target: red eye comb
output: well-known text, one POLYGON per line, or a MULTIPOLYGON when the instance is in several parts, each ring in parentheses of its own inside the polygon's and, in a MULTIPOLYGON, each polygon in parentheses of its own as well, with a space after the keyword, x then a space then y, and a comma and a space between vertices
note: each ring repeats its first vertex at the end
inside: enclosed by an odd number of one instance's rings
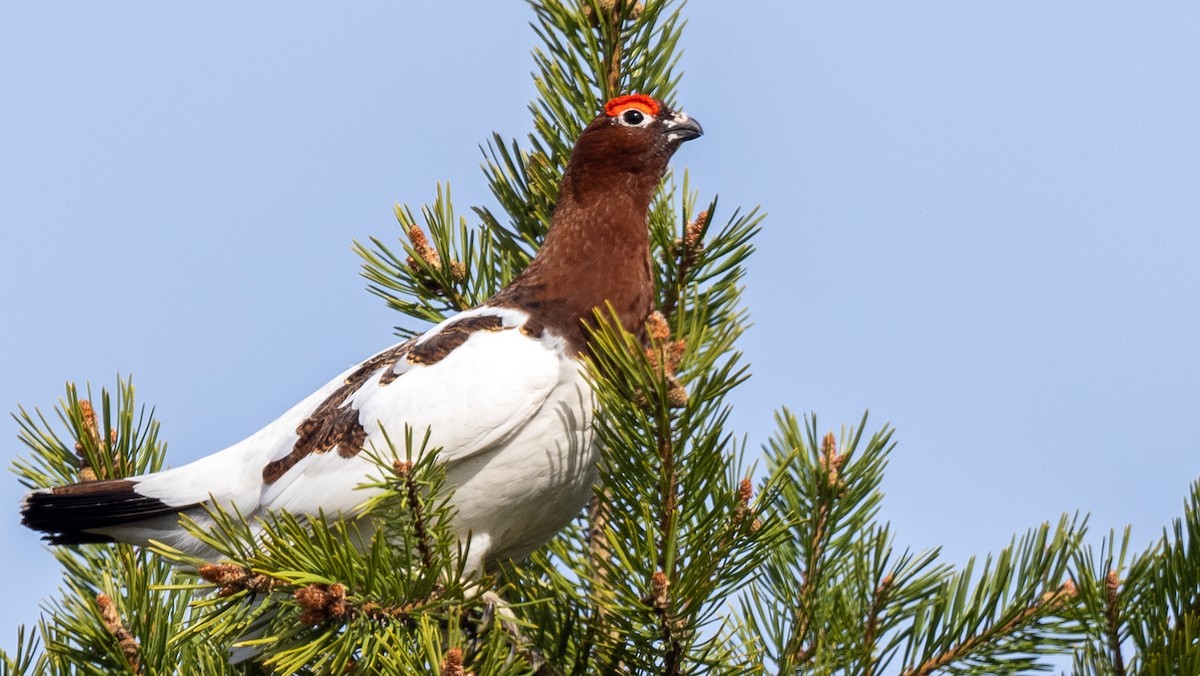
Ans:
POLYGON ((630 94, 614 98, 607 102, 604 107, 605 114, 610 117, 616 117, 626 110, 631 109, 636 109, 651 116, 657 116, 660 110, 658 102, 649 96, 642 94, 630 94))

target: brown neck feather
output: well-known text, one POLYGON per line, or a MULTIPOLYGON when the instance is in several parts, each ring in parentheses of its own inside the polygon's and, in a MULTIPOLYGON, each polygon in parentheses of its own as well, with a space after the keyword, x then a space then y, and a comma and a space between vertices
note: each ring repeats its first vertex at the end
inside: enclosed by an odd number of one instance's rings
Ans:
POLYGON ((666 158, 654 158, 640 166, 615 166, 611 163, 581 161, 578 148, 564 174, 550 228, 541 249, 528 268, 492 299, 489 304, 520 308, 526 311, 545 328, 565 338, 573 352, 587 353, 584 322, 592 323, 595 309, 611 303, 624 329, 641 336, 645 320, 654 307, 654 290, 647 223, 649 203, 666 164, 666 158))

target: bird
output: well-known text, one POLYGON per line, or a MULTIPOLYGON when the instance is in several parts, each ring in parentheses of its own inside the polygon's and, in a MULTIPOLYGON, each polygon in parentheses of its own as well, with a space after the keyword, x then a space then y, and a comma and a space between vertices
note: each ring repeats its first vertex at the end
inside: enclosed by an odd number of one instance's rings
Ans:
POLYGON ((648 222, 649 205, 671 158, 681 144, 704 134, 698 121, 651 96, 633 93, 612 98, 578 136, 562 176, 546 237, 527 267, 485 302, 448 318, 418 336, 392 346, 351 367, 248 438, 186 465, 140 476, 90 481, 32 491, 21 502, 22 523, 55 545, 118 541, 145 546, 154 540, 197 557, 210 558, 216 554, 181 526, 181 513, 203 522, 209 508, 235 510, 252 523, 277 510, 297 515, 350 514, 370 496, 359 488, 379 471, 363 449, 382 448, 408 430, 428 434, 426 448, 436 448, 453 496, 455 534, 465 548, 463 570, 474 573, 503 560, 520 560, 545 543, 582 510, 597 479, 598 448, 593 430, 595 399, 581 360, 589 353, 589 325, 598 309, 609 307, 624 329, 644 338, 644 323, 656 307, 648 222))

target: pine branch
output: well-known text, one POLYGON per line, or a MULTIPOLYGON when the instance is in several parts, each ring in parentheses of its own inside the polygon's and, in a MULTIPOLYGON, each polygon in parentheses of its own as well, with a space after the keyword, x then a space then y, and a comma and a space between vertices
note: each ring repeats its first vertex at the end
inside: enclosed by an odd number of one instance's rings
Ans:
POLYGON ((1064 606, 1069 603, 1074 595, 1074 586, 1064 582, 1057 592, 1047 592, 1039 599, 1029 606, 1012 615, 1005 623, 988 627, 982 632, 972 635, 962 642, 951 647, 944 652, 923 662, 919 665, 904 672, 904 676, 925 676, 959 662, 964 662, 972 658, 973 654, 984 651, 992 644, 1008 641, 1011 636, 1025 630, 1041 618, 1062 611, 1064 606))
MULTIPOLYGON (((613 586, 614 618, 624 646, 655 645, 654 651, 623 657, 623 666, 672 673, 687 669, 684 664, 724 664, 732 656, 697 638, 699 628, 711 617, 711 603, 721 598, 723 588, 740 586, 761 559, 757 539, 777 537, 783 530, 763 528, 744 488, 744 472, 730 471, 729 438, 718 431, 726 414, 715 407, 714 393, 727 391, 728 384, 741 376, 733 363, 705 372, 711 379, 696 379, 693 396, 678 406, 660 349, 667 333, 652 341, 650 350, 643 350, 634 337, 605 320, 593 339, 597 370, 595 382, 606 415, 598 430, 606 448, 622 449, 620 453, 606 455, 607 498, 612 504, 605 534, 613 554, 606 578, 613 586), (655 534, 640 547, 638 532, 655 534), (656 486, 651 498, 641 486, 656 486)), ((679 368, 689 371, 686 351, 679 368)), ((680 339, 691 345, 694 336, 680 339)))
MULTIPOLYGON (((405 237, 399 242, 402 255, 378 238, 370 238, 371 245, 355 242, 354 249, 364 261, 361 275, 369 281, 368 290, 385 300, 389 307, 421 322, 436 323, 452 313, 473 307, 492 295, 502 285, 494 270, 500 263, 488 240, 478 236, 465 219, 457 216, 452 206, 450 188, 438 184, 434 204, 421 208, 424 226, 416 221, 409 207, 395 205, 394 212, 405 237)), ((416 336, 418 331, 397 327, 398 334, 406 338, 416 336)), ((512 274, 499 275, 506 281, 512 274)))
POLYGON ((948 576, 936 591, 918 607, 905 655, 905 674, 925 674, 945 668, 977 669, 985 673, 1016 673, 1037 667, 1037 657, 1063 651, 1073 643, 1075 627, 1066 617, 1077 593, 1076 585, 1067 579, 1067 570, 1084 531, 1083 524, 1063 517, 1053 530, 1046 523, 1011 544, 994 557, 987 558, 975 582, 973 559, 961 572, 948 576))
POLYGON ((48 666, 45 654, 40 650, 41 646, 37 635, 28 633, 25 625, 19 625, 17 631, 17 638, 15 652, 11 655, 6 651, 0 648, 0 676, 14 676, 18 674, 39 673, 46 673, 48 666))
POLYGON ((1125 676, 1126 672, 1121 644, 1121 627, 1122 623, 1119 604, 1119 598, 1120 580, 1115 570, 1110 570, 1105 579, 1105 599, 1104 618, 1106 622, 1105 631, 1112 662, 1113 673, 1117 676, 1125 676))
MULTIPOLYGON (((196 568, 198 579, 190 588, 217 592, 196 604, 201 616, 182 635, 225 645, 238 641, 259 651, 262 664, 287 673, 303 668, 338 671, 378 654, 414 655, 420 627, 436 632, 444 624, 469 622, 463 611, 482 607, 466 588, 444 473, 435 452, 408 430, 403 451, 393 446, 363 451, 378 467, 378 479, 363 485, 363 505, 354 517, 323 515, 301 519, 282 512, 249 524, 239 515, 213 507, 204 518, 184 521, 188 532, 227 559, 224 564, 207 564, 160 544, 154 549, 171 561, 196 568)), ((483 648, 463 647, 473 661, 483 648)))
MULTIPOLYGON (((673 241, 670 248, 663 247, 664 255, 674 256, 664 267, 664 275, 670 277, 660 282, 664 298, 660 310, 669 320, 693 280, 691 271, 700 261, 705 248, 704 237, 710 223, 710 213, 715 212, 716 203, 715 199, 706 210, 702 211, 690 222, 685 214, 683 231, 680 236, 673 241)), ((684 192, 687 193, 687 173, 684 175, 684 192)))
POLYGON ((1195 483, 1181 518, 1145 551, 1134 556, 1129 553, 1130 531, 1127 527, 1121 536, 1111 533, 1102 541, 1098 554, 1090 548, 1082 548, 1074 558, 1072 574, 1078 589, 1078 603, 1074 614, 1086 637, 1075 649, 1076 671, 1114 673, 1200 673, 1200 575, 1200 483, 1195 483))
POLYGON ((65 429, 68 441, 56 430, 48 417, 39 410, 28 411, 22 407, 13 416, 19 427, 18 439, 31 455, 15 459, 11 469, 28 489, 43 488, 98 478, 115 478, 155 471, 161 468, 166 447, 158 441, 159 424, 153 419, 153 411, 134 407, 135 391, 131 380, 119 380, 115 397, 107 390, 101 390, 99 412, 92 402, 97 401, 88 385, 82 398, 75 384, 67 384, 64 397, 55 408, 54 416, 65 429))
MULTIPOLYGON (((779 430, 767 449, 769 478, 764 490, 770 499, 767 519, 787 527, 790 537, 770 553, 762 579, 742 602, 744 615, 766 642, 766 653, 784 672, 825 663, 835 655, 846 656, 846 646, 858 645, 852 652, 863 662, 871 665, 877 637, 891 626, 885 612, 870 609, 877 591, 882 588, 927 587, 929 582, 921 573, 933 561, 931 556, 902 556, 899 563, 889 568, 890 548, 886 533, 872 522, 881 498, 878 486, 891 441, 887 428, 876 434, 861 448, 863 426, 844 432, 840 451, 833 434, 826 434, 818 443, 815 418, 809 420, 803 431, 797 418, 786 410, 777 416, 779 430), (862 608, 859 614, 847 614, 846 607, 862 608)), ((908 599, 901 589, 889 606, 905 607, 908 599)))
MULTIPOLYGON (((112 546, 88 545, 54 549, 54 556, 64 568, 62 597, 44 603, 45 615, 38 628, 44 650, 34 663, 28 656, 25 664, 40 673, 164 673, 183 663, 200 665, 204 673, 227 673, 225 657, 218 646, 173 641, 173 634, 191 619, 191 591, 171 588, 174 570, 148 552, 139 552, 126 545, 112 546)), ((105 388, 95 397, 88 387, 84 398, 72 384, 52 415, 21 409, 17 417, 19 436, 32 455, 14 462, 13 470, 27 487, 40 488, 94 478, 116 478, 159 469, 166 451, 158 436, 159 425, 150 412, 136 404, 132 382, 123 379, 115 389, 115 396, 105 388), (49 422, 57 418, 61 432, 49 422)))

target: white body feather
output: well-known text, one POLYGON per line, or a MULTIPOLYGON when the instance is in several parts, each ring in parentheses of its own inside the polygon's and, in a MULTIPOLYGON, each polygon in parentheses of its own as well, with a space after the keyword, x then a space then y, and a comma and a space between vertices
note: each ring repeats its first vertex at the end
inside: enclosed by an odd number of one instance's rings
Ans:
MULTIPOLYGON (((406 425, 418 440, 429 430, 429 448, 441 448, 439 460, 446 465, 448 482, 455 488, 456 529, 461 539, 471 536, 466 568, 476 570, 488 560, 523 557, 550 538, 585 505, 596 475, 596 452, 592 435, 593 397, 579 366, 560 339, 528 336, 519 329, 529 318, 523 311, 483 306, 446 320, 418 339, 418 344, 437 334, 449 324, 468 317, 486 315, 502 317, 504 330, 478 330, 434 364, 411 364, 402 358, 393 369, 400 376, 385 385, 379 382, 385 367, 373 374, 343 405, 354 409, 367 435, 365 446, 386 452, 385 428, 401 454, 406 425)), ((177 507, 213 500, 252 519, 275 509, 297 514, 348 513, 370 496, 357 488, 378 470, 362 453, 343 458, 336 450, 305 455, 271 484, 263 480, 263 467, 290 454, 299 436, 296 429, 359 367, 344 372, 255 434, 228 448, 181 467, 135 478, 135 492, 177 507)), ((154 539, 201 556, 212 552, 186 533, 171 516, 97 530, 122 541, 141 543, 154 539)))

